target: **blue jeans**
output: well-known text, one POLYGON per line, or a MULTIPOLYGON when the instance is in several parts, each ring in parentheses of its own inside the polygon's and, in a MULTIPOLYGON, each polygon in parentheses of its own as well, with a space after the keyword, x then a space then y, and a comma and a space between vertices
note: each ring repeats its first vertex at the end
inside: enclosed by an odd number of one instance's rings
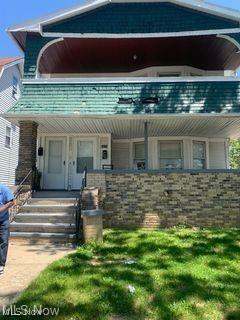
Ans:
POLYGON ((0 222, 0 266, 5 266, 7 257, 9 240, 10 228, 10 224, 9 220, 5 220, 5 221, 0 222))

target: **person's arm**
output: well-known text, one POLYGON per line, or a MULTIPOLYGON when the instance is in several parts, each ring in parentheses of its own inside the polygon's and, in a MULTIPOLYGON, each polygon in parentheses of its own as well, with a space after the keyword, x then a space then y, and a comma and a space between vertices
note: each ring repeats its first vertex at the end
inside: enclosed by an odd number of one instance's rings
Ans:
POLYGON ((1 207, 0 208, 0 213, 5 212, 9 209, 14 205, 14 201, 12 199, 11 201, 7 203, 1 207))

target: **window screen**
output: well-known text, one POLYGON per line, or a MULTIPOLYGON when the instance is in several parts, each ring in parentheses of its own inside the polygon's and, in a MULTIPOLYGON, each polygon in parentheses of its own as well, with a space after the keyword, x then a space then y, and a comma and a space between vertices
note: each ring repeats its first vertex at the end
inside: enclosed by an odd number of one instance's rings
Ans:
POLYGON ((16 98, 18 91, 18 80, 14 75, 12 85, 12 97, 16 99, 16 98))
POLYGON ((193 168, 196 169, 203 169, 207 166, 205 164, 206 162, 206 147, 205 142, 201 142, 195 141, 193 143, 193 168))
POLYGON ((88 169, 92 170, 93 168, 93 163, 94 159, 93 154, 93 142, 91 141, 78 141, 77 144, 77 166, 76 170, 78 174, 84 173, 83 172, 86 165, 88 169))
POLYGON ((5 146, 9 148, 11 147, 11 129, 10 127, 6 127, 5 143, 5 146))
POLYGON ((62 173, 63 159, 63 142, 61 141, 56 141, 53 140, 49 141, 49 147, 48 166, 48 173, 51 174, 60 174, 62 173))
POLYGON ((180 141, 163 141, 159 142, 159 150, 160 156, 159 154, 160 164, 160 168, 163 169, 182 169, 182 165, 183 161, 182 156, 182 142, 180 141))
POLYGON ((135 160, 144 160, 145 158, 145 152, 144 143, 135 143, 134 146, 134 156, 135 160))

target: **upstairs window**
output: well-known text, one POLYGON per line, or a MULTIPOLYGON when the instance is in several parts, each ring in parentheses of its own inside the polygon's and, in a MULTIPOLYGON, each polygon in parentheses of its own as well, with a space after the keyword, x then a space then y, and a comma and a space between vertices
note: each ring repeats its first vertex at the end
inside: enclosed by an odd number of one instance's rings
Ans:
POLYGON ((182 169, 183 167, 183 161, 182 142, 180 141, 160 141, 159 144, 159 152, 160 154, 159 159, 160 165, 160 169, 182 169))
POLYGON ((206 146, 205 142, 194 141, 193 144, 193 168, 196 169, 205 169, 206 167, 206 146))
POLYGON ((18 89, 18 79, 14 76, 13 75, 12 88, 12 97, 15 99, 17 99, 18 89))
POLYGON ((10 148, 11 146, 11 129, 10 127, 6 127, 5 143, 5 147, 10 148))
POLYGON ((157 73, 157 76, 160 77, 180 77, 181 75, 182 74, 177 72, 174 72, 170 73, 157 73))

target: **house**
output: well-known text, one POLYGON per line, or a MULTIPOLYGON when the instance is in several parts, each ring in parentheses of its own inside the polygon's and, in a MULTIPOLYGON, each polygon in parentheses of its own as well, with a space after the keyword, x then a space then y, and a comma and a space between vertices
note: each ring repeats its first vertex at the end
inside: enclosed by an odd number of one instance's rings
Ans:
MULTIPOLYGON (((17 166, 18 162, 19 134, 19 130, 17 126, 2 118, 0 118, 0 143, 1 147, 0 168, 0 181, 10 186, 15 185, 15 170, 17 166)), ((0 58, 0 113, 4 113, 16 103, 20 96, 22 91, 21 80, 23 72, 23 58, 0 58)))
POLYGON ((108 222, 114 217, 114 224, 129 224, 143 221, 142 213, 151 225, 151 212, 162 214, 159 224, 168 226, 180 221, 197 221, 197 225, 229 224, 235 226, 239 218, 239 195, 236 190, 239 186, 239 173, 229 170, 229 139, 240 137, 240 79, 235 75, 240 63, 240 12, 214 5, 201 0, 111 0, 97 0, 9 28, 8 32, 25 54, 22 98, 4 116, 20 128, 19 162, 16 173, 16 182, 20 182, 35 165, 42 174, 41 185, 44 190, 79 190, 85 165, 89 172, 89 184, 103 187, 108 222), (230 209, 234 218, 226 219, 230 209), (227 193, 222 194, 219 190, 220 185, 227 193), (168 213, 174 215, 166 219, 168 213), (150 214, 149 221, 145 214, 150 214))

